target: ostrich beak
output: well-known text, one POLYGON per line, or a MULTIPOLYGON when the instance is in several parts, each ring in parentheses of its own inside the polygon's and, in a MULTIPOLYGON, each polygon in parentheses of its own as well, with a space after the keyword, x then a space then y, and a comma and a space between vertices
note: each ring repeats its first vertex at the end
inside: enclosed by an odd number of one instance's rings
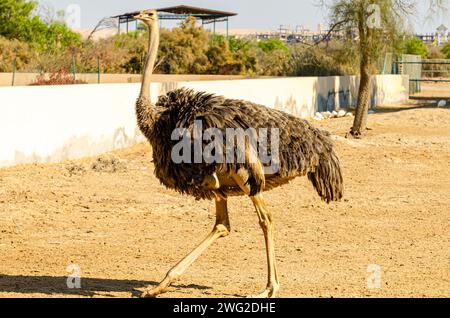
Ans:
POLYGON ((140 13, 136 15, 133 17, 133 18, 137 20, 141 18, 141 14, 140 13))

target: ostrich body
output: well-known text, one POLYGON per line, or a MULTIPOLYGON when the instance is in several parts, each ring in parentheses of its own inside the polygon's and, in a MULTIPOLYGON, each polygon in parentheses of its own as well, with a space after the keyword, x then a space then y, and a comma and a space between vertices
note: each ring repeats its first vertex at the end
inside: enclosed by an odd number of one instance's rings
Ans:
POLYGON ((256 297, 275 297, 279 287, 274 251, 272 214, 265 204, 262 193, 285 184, 298 176, 307 176, 323 200, 328 202, 341 200, 343 193, 343 180, 339 162, 328 134, 311 126, 308 122, 283 112, 245 101, 229 99, 211 94, 182 89, 177 89, 159 97, 155 106, 150 103, 150 78, 155 64, 159 42, 159 31, 157 11, 143 11, 135 17, 145 23, 149 30, 149 50, 140 95, 136 104, 137 125, 153 147, 153 158, 156 176, 164 186, 199 199, 208 199, 215 200, 216 208, 216 222, 211 233, 189 254, 170 270, 162 282, 156 288, 150 288, 144 292, 143 297, 154 297, 166 291, 171 284, 217 239, 229 235, 230 227, 227 206, 227 197, 246 195, 253 201, 265 239, 268 269, 268 279, 266 289, 256 297), (245 151, 245 160, 241 163, 174 163, 171 156, 173 148, 176 142, 171 139, 174 129, 185 129, 193 134, 195 121, 201 121, 203 131, 209 128, 215 128, 225 132, 227 128, 242 129, 267 129, 276 128, 279 132, 279 169, 269 174, 264 172, 264 163, 252 157, 247 147, 245 151))

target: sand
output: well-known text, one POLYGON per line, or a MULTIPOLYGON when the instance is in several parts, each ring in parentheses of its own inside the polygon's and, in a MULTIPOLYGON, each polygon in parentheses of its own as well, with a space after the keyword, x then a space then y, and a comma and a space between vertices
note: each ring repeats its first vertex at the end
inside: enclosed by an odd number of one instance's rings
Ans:
MULTIPOLYGON (((336 145, 344 169, 346 190, 344 201, 328 205, 322 202, 305 178, 299 178, 290 184, 265 194, 268 204, 275 214, 275 235, 278 266, 281 284, 280 297, 450 297, 450 109, 405 107, 385 109, 369 117, 370 132, 364 140, 347 140, 343 138, 351 124, 351 117, 313 123, 335 133, 336 145), (378 266, 380 274, 370 272, 378 266)), ((214 207, 212 202, 194 200, 163 188, 154 176, 149 146, 144 144, 97 158, 89 158, 57 164, 19 166, 0 170, 0 297, 130 297, 139 295, 133 290, 157 283, 169 268, 194 247, 211 230, 214 220, 214 207), (68 270, 81 273, 81 289, 67 287, 68 270)), ((163 297, 233 297, 253 294, 263 289, 266 281, 266 266, 263 236, 250 200, 244 197, 230 199, 231 235, 214 244, 163 297)))

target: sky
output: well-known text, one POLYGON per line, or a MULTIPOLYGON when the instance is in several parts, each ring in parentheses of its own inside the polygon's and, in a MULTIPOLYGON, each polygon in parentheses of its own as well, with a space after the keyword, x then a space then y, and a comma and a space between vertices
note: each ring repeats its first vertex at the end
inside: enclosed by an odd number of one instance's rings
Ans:
MULTIPOLYGON (((230 19, 230 28, 261 29, 278 29, 280 25, 303 25, 315 31, 319 23, 327 23, 327 12, 317 4, 318 0, 38 0, 38 2, 47 4, 58 10, 65 10, 70 4, 77 4, 81 9, 81 29, 92 29, 102 18, 136 10, 180 5, 182 4, 213 9, 235 12, 239 15, 230 19)), ((424 22, 430 0, 421 0, 418 7, 418 11, 413 18, 413 23, 416 33, 423 33, 435 31, 436 27, 443 23, 450 27, 450 16, 439 17, 429 22, 424 22)))

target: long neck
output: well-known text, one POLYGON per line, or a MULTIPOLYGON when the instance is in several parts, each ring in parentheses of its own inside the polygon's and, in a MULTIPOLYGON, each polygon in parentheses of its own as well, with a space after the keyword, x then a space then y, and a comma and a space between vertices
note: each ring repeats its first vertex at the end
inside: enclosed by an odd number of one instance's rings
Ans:
POLYGON ((148 53, 144 71, 143 76, 142 85, 140 93, 140 99, 146 99, 150 102, 150 93, 151 75, 152 75, 156 60, 159 46, 159 26, 156 20, 152 25, 148 27, 149 29, 149 42, 148 53))

